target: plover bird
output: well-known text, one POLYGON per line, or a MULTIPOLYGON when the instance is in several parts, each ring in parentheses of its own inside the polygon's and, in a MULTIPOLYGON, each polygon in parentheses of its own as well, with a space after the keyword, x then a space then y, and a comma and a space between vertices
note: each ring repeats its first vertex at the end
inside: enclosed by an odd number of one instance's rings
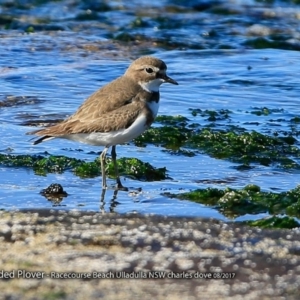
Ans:
POLYGON ((65 120, 53 126, 26 133, 42 136, 33 143, 38 144, 56 138, 62 138, 97 146, 105 146, 100 156, 102 177, 102 188, 107 189, 105 169, 105 160, 108 149, 112 146, 111 154, 116 176, 117 189, 127 190, 121 183, 116 161, 116 145, 128 142, 137 137, 150 127, 158 112, 160 95, 159 88, 162 83, 169 83, 177 85, 179 84, 166 74, 167 66, 163 61, 157 58, 149 56, 145 56, 137 59, 129 66, 124 75, 107 84, 92 94, 78 109, 75 113, 65 120))

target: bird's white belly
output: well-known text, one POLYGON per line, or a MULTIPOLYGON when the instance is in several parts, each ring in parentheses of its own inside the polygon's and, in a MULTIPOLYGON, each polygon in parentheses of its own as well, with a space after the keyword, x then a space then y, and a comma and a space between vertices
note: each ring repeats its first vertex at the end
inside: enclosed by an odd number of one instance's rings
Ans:
POLYGON ((99 132, 85 133, 73 134, 66 136, 62 137, 71 140, 80 142, 97 146, 110 146, 124 143, 128 142, 142 134, 148 127, 146 125, 146 118, 144 114, 140 114, 131 126, 126 129, 122 129, 115 131, 104 133, 99 132))

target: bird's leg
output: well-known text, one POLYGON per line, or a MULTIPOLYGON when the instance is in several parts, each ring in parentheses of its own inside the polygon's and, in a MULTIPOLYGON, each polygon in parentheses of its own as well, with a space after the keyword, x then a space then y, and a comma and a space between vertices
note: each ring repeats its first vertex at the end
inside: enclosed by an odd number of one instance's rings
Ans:
POLYGON ((112 149, 111 154, 114 167, 115 171, 117 185, 117 189, 120 190, 128 191, 128 188, 124 187, 121 182, 118 169, 117 165, 116 156, 117 158, 116 153, 116 146, 114 146, 116 145, 112 146, 112 149))
POLYGON ((109 148, 110 147, 105 146, 105 147, 100 156, 101 167, 102 177, 102 188, 105 189, 107 188, 106 179, 105 168, 105 164, 106 154, 109 148))
POLYGON ((100 200, 100 212, 105 213, 105 203, 106 205, 105 200, 106 189, 102 189, 100 200))
POLYGON ((110 209, 110 213, 114 213, 115 212, 114 210, 115 208, 118 204, 119 203, 115 200, 117 200, 117 196, 119 191, 117 188, 116 190, 114 190, 113 196, 111 200, 110 209))

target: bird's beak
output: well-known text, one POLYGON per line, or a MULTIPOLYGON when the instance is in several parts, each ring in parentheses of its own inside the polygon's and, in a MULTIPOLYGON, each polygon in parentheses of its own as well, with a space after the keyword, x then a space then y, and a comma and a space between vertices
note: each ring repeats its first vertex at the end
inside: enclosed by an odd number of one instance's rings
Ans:
POLYGON ((165 75, 161 77, 163 78, 162 79, 166 82, 176 85, 178 85, 178 82, 171 78, 166 75, 165 75))

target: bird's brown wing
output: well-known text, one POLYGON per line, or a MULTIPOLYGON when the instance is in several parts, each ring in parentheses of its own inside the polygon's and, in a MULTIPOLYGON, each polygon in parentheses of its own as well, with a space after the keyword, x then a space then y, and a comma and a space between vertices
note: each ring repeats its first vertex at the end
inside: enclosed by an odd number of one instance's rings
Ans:
MULTIPOLYGON (((136 101, 131 103, 113 111, 105 114, 98 118, 84 118, 68 119, 56 125, 44 129, 33 131, 28 134, 35 134, 39 136, 56 137, 73 134, 85 133, 98 132, 107 132, 119 130, 128 128, 135 120, 140 113, 145 113, 148 119, 151 118, 151 114, 149 110, 145 107, 143 103, 138 101, 136 101)), ((154 120, 150 120, 147 123, 148 126, 154 120)))
POLYGON ((152 123, 152 122, 149 110, 145 107, 145 103, 151 95, 145 91, 136 83, 129 78, 122 76, 101 88, 89 97, 79 108, 76 112, 67 119, 58 124, 45 128, 26 133, 29 134, 35 134, 39 136, 44 136, 33 143, 38 143, 51 138, 70 134, 94 132, 107 132, 129 127, 132 124, 139 113, 140 113, 143 109, 149 118, 148 125, 152 123))
POLYGON ((83 103, 73 115, 68 118, 70 120, 74 120, 95 119, 101 117, 105 114, 113 111, 128 104, 139 94, 145 97, 146 92, 136 83, 129 78, 122 76, 111 82, 95 92, 83 103))

